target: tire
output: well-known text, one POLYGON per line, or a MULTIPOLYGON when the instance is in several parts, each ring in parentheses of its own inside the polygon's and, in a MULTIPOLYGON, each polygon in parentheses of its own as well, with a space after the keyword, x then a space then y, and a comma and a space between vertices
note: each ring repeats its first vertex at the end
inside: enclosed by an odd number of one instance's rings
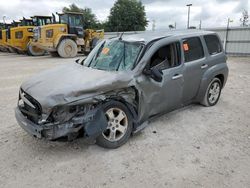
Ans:
POLYGON ((41 56, 45 55, 46 51, 35 46, 33 46, 29 44, 27 48, 28 50, 28 55, 33 56, 41 56))
POLYGON ((202 102, 203 105, 208 107, 216 105, 219 100, 221 93, 222 85, 220 79, 216 78, 214 78, 210 83, 207 88, 206 93, 202 102))
POLYGON ((67 58, 74 57, 76 56, 78 51, 77 46, 77 45, 73 40, 69 39, 63 39, 60 43, 58 47, 58 53, 60 57, 67 58))
POLYGON ((58 52, 49 52, 49 54, 53 57, 59 57, 59 56, 58 52))
POLYGON ((16 50, 14 48, 10 47, 8 48, 10 53, 16 53, 16 50))
POLYGON ((98 136, 96 140, 96 144, 100 146, 105 148, 114 149, 119 147, 126 143, 130 136, 132 131, 133 125, 132 116, 130 112, 126 106, 122 103, 117 101, 112 101, 105 103, 102 107, 108 121, 108 126, 106 130, 99 136, 98 136))

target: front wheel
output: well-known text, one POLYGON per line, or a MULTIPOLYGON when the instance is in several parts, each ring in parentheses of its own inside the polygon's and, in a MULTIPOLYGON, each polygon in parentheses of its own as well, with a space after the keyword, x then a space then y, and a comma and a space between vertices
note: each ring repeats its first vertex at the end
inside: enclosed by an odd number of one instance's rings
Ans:
POLYGON ((76 42, 70 39, 63 39, 60 43, 58 47, 58 55, 59 53, 60 57, 67 58, 74 57, 76 56, 78 51, 76 42))
POLYGON ((214 78, 210 83, 207 88, 206 93, 202 102, 203 105, 206 106, 212 106, 216 105, 220 97, 222 86, 220 79, 216 78, 214 78))
POLYGON ((108 123, 108 126, 106 130, 98 137, 96 141, 97 145, 101 146, 101 147, 114 149, 117 148, 126 143, 129 138, 131 134, 133 125, 132 118, 130 111, 128 109, 123 103, 115 101, 111 101, 106 103, 103 105, 103 110, 107 119, 108 123))
POLYGON ((28 52, 28 55, 33 56, 41 56, 45 55, 46 51, 30 44, 29 43, 27 50, 28 50, 27 54, 28 52))

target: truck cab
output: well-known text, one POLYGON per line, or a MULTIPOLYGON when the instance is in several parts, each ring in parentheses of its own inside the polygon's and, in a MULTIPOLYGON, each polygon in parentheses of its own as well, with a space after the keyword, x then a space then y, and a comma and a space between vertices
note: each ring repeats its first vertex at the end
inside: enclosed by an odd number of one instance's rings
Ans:
POLYGON ((39 27, 39 30, 34 30, 34 39, 32 45, 45 50, 49 52, 53 56, 58 56, 66 58, 71 57, 75 57, 78 52, 83 52, 90 51, 95 45, 99 39, 104 37, 104 31, 102 30, 98 31, 90 29, 85 29, 83 23, 83 13, 67 12, 63 13, 56 13, 59 17, 59 22, 39 27))

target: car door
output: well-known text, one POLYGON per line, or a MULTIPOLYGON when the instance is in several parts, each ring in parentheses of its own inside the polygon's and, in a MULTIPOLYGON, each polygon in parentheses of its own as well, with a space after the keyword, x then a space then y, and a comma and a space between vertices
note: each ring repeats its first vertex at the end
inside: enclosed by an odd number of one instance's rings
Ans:
MULTIPOLYGON (((137 84, 141 87, 142 93, 140 105, 140 109, 139 110, 142 115, 142 120, 144 120, 155 115, 170 111, 177 108, 181 106, 182 97, 183 89, 183 64, 181 63, 180 42, 175 40, 175 42, 167 43, 160 45, 156 49, 151 55, 149 62, 147 63, 146 70, 148 69, 152 70, 154 68, 158 68, 162 75, 162 81, 156 81, 152 76, 148 75, 144 75, 145 79, 139 79, 137 84), (154 59, 153 59, 159 51, 165 48, 167 50, 166 46, 172 46, 170 52, 166 52, 166 56, 170 53, 171 59, 167 60, 170 66, 164 66, 166 59, 162 59, 159 63, 152 66, 154 59)), ((164 55, 164 49, 162 53, 164 55)))
POLYGON ((183 76, 184 80, 183 95, 183 99, 182 99, 184 104, 189 103, 195 98, 198 92, 202 77, 202 76, 204 72, 208 67, 206 60, 204 51, 200 36, 194 36, 196 37, 191 37, 183 39, 182 44, 182 50, 184 58, 184 65, 183 76))

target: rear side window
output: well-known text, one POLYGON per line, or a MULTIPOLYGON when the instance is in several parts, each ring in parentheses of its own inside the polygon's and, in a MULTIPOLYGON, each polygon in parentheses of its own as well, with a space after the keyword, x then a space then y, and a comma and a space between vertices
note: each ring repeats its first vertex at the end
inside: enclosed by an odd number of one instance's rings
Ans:
POLYGON ((205 36, 204 37, 205 41, 210 55, 218 54, 218 53, 222 52, 222 48, 220 42, 220 41, 216 35, 207 35, 205 36))
POLYGON ((0 30, 0 39, 2 39, 2 30, 0 30))
POLYGON ((204 57, 204 53, 201 41, 199 37, 191 37, 193 38, 188 38, 184 39, 183 46, 185 61, 186 62, 188 62, 200 59, 204 57))

